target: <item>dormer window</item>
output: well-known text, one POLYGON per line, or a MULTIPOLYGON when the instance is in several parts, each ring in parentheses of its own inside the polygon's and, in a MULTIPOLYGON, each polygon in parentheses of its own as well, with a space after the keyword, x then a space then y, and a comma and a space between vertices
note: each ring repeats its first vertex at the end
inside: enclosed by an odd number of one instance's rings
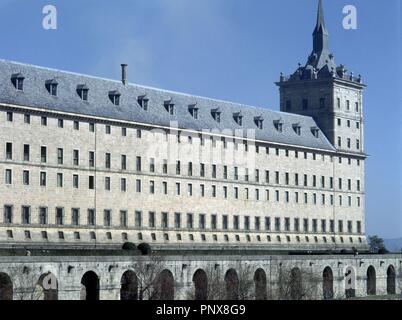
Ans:
POLYGON ((283 128, 283 124, 282 120, 277 120, 275 121, 274 122, 274 126, 277 131, 281 133, 282 133, 283 128))
POLYGON ((116 90, 114 91, 110 91, 109 94, 109 98, 112 103, 117 106, 121 105, 120 104, 120 98, 121 94, 116 90))
POLYGON ((311 131, 315 138, 319 138, 319 129, 317 127, 313 127, 312 126, 311 131))
POLYGON ((198 119, 198 106, 197 108, 196 104, 192 105, 188 105, 190 106, 188 108, 189 112, 194 119, 198 119))
POLYGON ((149 99, 145 96, 147 95, 142 95, 144 96, 139 96, 137 100, 138 103, 141 108, 145 111, 149 110, 148 109, 148 103, 149 99))
POLYGON ((11 78, 11 80, 15 88, 19 91, 23 91, 24 76, 20 73, 16 74, 13 74, 11 78))
POLYGON ((55 96, 57 96, 57 90, 58 84, 56 80, 54 79, 50 80, 48 80, 45 82, 45 86, 50 95, 55 96))
POLYGON ((294 124, 293 127, 293 129, 297 135, 301 135, 301 128, 300 124, 294 124))
POLYGON ((234 112, 233 117, 236 123, 240 126, 244 125, 243 124, 243 117, 240 112, 239 113, 235 113, 234 112))
POLYGON ((175 113, 175 104, 171 101, 173 100, 168 100, 164 102, 164 106, 166 110, 170 115, 174 115, 175 113))
POLYGON ((260 116, 256 117, 255 116, 254 121, 255 123, 258 128, 262 130, 263 128, 263 121, 264 121, 262 117, 260 116))
POLYGON ((211 112, 211 114, 213 118, 216 122, 220 123, 221 117, 221 111, 218 109, 212 109, 211 112))
POLYGON ((80 98, 84 101, 88 101, 88 96, 89 88, 85 85, 78 85, 77 88, 77 93, 80 98))

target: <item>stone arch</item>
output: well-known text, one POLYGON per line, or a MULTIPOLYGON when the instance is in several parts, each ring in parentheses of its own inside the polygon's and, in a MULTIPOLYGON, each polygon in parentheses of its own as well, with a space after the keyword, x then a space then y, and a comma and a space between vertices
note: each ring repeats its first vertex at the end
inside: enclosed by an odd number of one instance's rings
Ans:
POLYGON ((174 277, 171 271, 167 269, 163 269, 156 279, 154 286, 154 298, 157 300, 174 300, 174 277))
POLYGON ((302 277, 301 270, 297 267, 296 267, 291 270, 290 277, 290 298, 293 300, 301 300, 302 298, 302 277))
POLYGON ((13 284, 9 276, 5 273, 0 273, 0 301, 3 300, 13 300, 13 284))
POLYGON ((121 300, 138 300, 138 280, 137 276, 134 271, 130 270, 126 270, 123 274, 121 278, 121 282, 120 297, 121 300))
POLYGON ((53 273, 49 272, 46 273, 41 275, 38 280, 38 285, 42 291, 41 298, 41 299, 46 300, 58 300, 58 283, 57 279, 53 273))
POLYGON ((333 278, 333 274, 332 269, 328 266, 324 269, 323 274, 323 298, 326 300, 333 299, 334 297, 333 278))
POLYGON ((390 265, 387 270, 387 294, 391 295, 392 294, 396 294, 396 276, 395 269, 393 265, 390 265))
POLYGON ((260 268, 255 271, 254 275, 255 293, 255 299, 258 300, 266 300, 267 298, 267 279, 265 271, 261 268, 260 268))
POLYGON ((195 295, 194 299, 197 300, 207 300, 208 298, 208 278, 206 272, 202 269, 198 269, 194 274, 192 280, 194 284, 195 291, 195 295))
POLYGON ((367 295, 376 295, 376 273, 375 269, 372 265, 368 267, 367 272, 367 295))
POLYGON ((81 282, 82 286, 81 291, 81 300, 99 300, 99 278, 98 276, 95 272, 91 271, 87 271, 82 277, 81 282))
POLYGON ((345 294, 346 298, 351 298, 355 297, 356 293, 356 275, 355 271, 353 267, 347 267, 345 273, 345 294))
POLYGON ((226 299, 229 300, 239 300, 239 279, 237 273, 235 269, 232 268, 227 271, 225 275, 226 291, 226 299))

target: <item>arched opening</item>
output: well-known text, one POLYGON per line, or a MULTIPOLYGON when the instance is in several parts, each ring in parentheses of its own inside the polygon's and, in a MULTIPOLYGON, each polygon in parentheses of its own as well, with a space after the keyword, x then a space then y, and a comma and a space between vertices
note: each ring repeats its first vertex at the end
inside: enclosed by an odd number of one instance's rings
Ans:
POLYGON ((369 267, 367 270, 367 295, 376 295, 376 272, 374 267, 373 266, 369 266, 369 267))
POLYGON ((88 300, 92 301, 95 300, 99 300, 99 279, 96 273, 92 271, 87 271, 83 276, 81 280, 82 287, 81 292, 81 300, 88 300))
POLYGON ((155 293, 154 297, 158 300, 174 300, 174 277, 171 271, 164 269, 159 275, 156 280, 156 282, 154 286, 155 293))
POLYGON ((194 284, 195 291, 195 295, 194 299, 197 300, 207 300, 208 298, 208 280, 207 275, 205 271, 201 269, 198 269, 194 274, 192 279, 194 284))
POLYGON ((42 294, 40 298, 44 300, 58 300, 58 283, 57 279, 53 273, 49 272, 41 275, 38 281, 38 285, 41 289, 42 290, 42 294))
POLYGON ((346 270, 345 275, 345 294, 346 298, 351 298, 355 297, 356 293, 356 281, 355 272, 353 268, 352 267, 348 267, 346 270))
POLYGON ((296 267, 291 270, 290 289, 290 296, 292 300, 301 300, 302 298, 302 276, 301 271, 300 269, 296 267))
POLYGON ((138 300, 138 279, 136 275, 132 270, 129 270, 123 273, 121 280, 120 299, 123 300, 138 300))
POLYGON ((265 271, 260 268, 255 271, 254 277, 255 291, 255 299, 258 300, 266 300, 267 298, 267 280, 265 271))
POLYGON ((7 274, 3 273, 0 273, 0 300, 13 300, 13 286, 12 282, 10 278, 7 274))
POLYGON ((390 265, 387 270, 387 294, 391 295, 396 294, 396 276, 395 269, 393 265, 390 265))
POLYGON ((326 300, 333 299, 334 295, 333 282, 333 273, 331 268, 330 267, 326 267, 323 272, 323 298, 326 300))
POLYGON ((238 300, 239 298, 239 281, 237 273, 234 269, 229 269, 226 273, 225 277, 226 289, 226 299, 229 300, 238 300))

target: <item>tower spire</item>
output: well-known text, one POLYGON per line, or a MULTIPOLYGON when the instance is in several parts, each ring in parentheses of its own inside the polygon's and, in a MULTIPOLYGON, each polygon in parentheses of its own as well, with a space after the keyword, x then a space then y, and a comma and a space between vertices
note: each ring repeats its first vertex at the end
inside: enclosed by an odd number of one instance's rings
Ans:
POLYGON ((323 5, 322 0, 319 0, 318 5, 317 19, 317 23, 313 33, 313 52, 318 54, 325 50, 328 50, 328 37, 329 35, 326 28, 325 23, 323 5))

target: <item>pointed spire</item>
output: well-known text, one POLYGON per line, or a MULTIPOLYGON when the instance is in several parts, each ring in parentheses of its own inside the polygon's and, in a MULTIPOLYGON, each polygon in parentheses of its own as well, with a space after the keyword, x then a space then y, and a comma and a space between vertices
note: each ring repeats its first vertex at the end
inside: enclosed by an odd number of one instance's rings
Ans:
POLYGON ((319 0, 317 18, 317 22, 316 27, 314 31, 316 33, 323 33, 328 34, 325 25, 324 12, 323 7, 322 0, 319 0))
POLYGON ((322 0, 319 0, 318 7, 317 19, 317 23, 313 33, 313 52, 315 53, 319 53, 325 50, 328 50, 328 33, 325 24, 323 5, 322 0))

